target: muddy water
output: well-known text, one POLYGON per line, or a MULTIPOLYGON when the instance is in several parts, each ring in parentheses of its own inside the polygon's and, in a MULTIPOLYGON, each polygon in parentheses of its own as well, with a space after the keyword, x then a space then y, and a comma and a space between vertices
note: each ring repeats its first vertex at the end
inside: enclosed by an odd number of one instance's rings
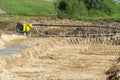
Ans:
POLYGON ((13 54, 17 54, 21 52, 27 48, 28 48, 28 46, 22 45, 21 46, 18 42, 17 44, 17 40, 19 43, 19 40, 27 38, 24 36, 20 36, 13 34, 12 35, 2 34, 0 38, 0 56, 3 55, 11 56, 13 54), (11 43, 15 42, 14 43, 14 44, 11 43), (9 48, 8 46, 9 44, 9 48), (7 46, 6 47, 6 45, 7 45, 7 46))
POLYGON ((20 45, 15 45, 7 48, 3 48, 5 49, 0 50, 0 55, 5 55, 9 56, 13 54, 17 54, 24 50, 28 48, 28 46, 20 45))

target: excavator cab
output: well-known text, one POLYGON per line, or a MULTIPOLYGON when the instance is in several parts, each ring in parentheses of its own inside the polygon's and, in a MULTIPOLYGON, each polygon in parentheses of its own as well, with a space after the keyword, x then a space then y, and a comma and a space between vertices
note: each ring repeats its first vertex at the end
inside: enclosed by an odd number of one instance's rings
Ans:
POLYGON ((17 23, 16 28, 16 34, 21 35, 23 34, 23 24, 21 23, 17 23))
POLYGON ((17 23, 16 28, 16 32, 18 35, 22 35, 27 36, 29 35, 32 27, 32 24, 27 24, 17 23))

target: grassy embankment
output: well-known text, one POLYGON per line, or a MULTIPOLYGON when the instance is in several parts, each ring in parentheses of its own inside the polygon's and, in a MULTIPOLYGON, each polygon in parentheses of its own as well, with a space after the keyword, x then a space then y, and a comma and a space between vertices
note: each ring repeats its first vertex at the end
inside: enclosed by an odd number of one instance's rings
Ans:
POLYGON ((50 16, 55 14, 55 10, 53 2, 42 0, 0 0, 0 8, 1 8, 8 13, 6 14, 9 15, 15 15, 30 16, 45 16, 43 17, 47 16, 50 16))

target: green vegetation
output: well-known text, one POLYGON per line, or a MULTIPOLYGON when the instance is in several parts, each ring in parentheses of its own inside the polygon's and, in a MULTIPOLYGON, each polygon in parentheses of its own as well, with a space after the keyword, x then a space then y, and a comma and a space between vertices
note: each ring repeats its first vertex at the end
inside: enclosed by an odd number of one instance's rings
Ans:
POLYGON ((5 11, 10 15, 38 15, 43 16, 43 15, 47 16, 55 13, 54 4, 53 2, 49 2, 44 0, 0 0, 0 8, 1 8, 5 11))
POLYGON ((120 18, 120 3, 115 2, 112 0, 55 0, 55 2, 48 1, 44 0, 0 0, 0 8, 7 12, 7 15, 0 15, 0 17, 5 16, 9 17, 18 16, 33 16, 41 18, 52 17, 53 19, 57 17, 62 19, 65 18, 69 19, 86 20, 109 20, 107 19, 114 20, 119 20, 120 18), (57 16, 56 14, 57 12, 57 16))
POLYGON ((120 4, 119 4, 112 0, 56 0, 55 5, 57 11, 57 15, 59 18, 63 18, 76 19, 96 18, 119 18, 120 20, 120 4))
POLYGON ((1 22, 5 25, 9 25, 10 23, 7 21, 3 21, 1 22))

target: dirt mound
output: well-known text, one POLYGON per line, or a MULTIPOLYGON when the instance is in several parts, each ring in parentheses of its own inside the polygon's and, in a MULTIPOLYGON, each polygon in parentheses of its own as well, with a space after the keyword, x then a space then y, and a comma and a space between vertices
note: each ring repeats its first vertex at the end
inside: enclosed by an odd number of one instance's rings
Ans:
POLYGON ((16 44, 17 42, 21 40, 26 39, 26 37, 24 36, 15 35, 15 34, 10 35, 6 34, 2 34, 0 38, 0 42, 1 46, 0 44, 0 49, 2 49, 8 46, 10 46, 10 43, 12 46, 12 43, 16 44))

